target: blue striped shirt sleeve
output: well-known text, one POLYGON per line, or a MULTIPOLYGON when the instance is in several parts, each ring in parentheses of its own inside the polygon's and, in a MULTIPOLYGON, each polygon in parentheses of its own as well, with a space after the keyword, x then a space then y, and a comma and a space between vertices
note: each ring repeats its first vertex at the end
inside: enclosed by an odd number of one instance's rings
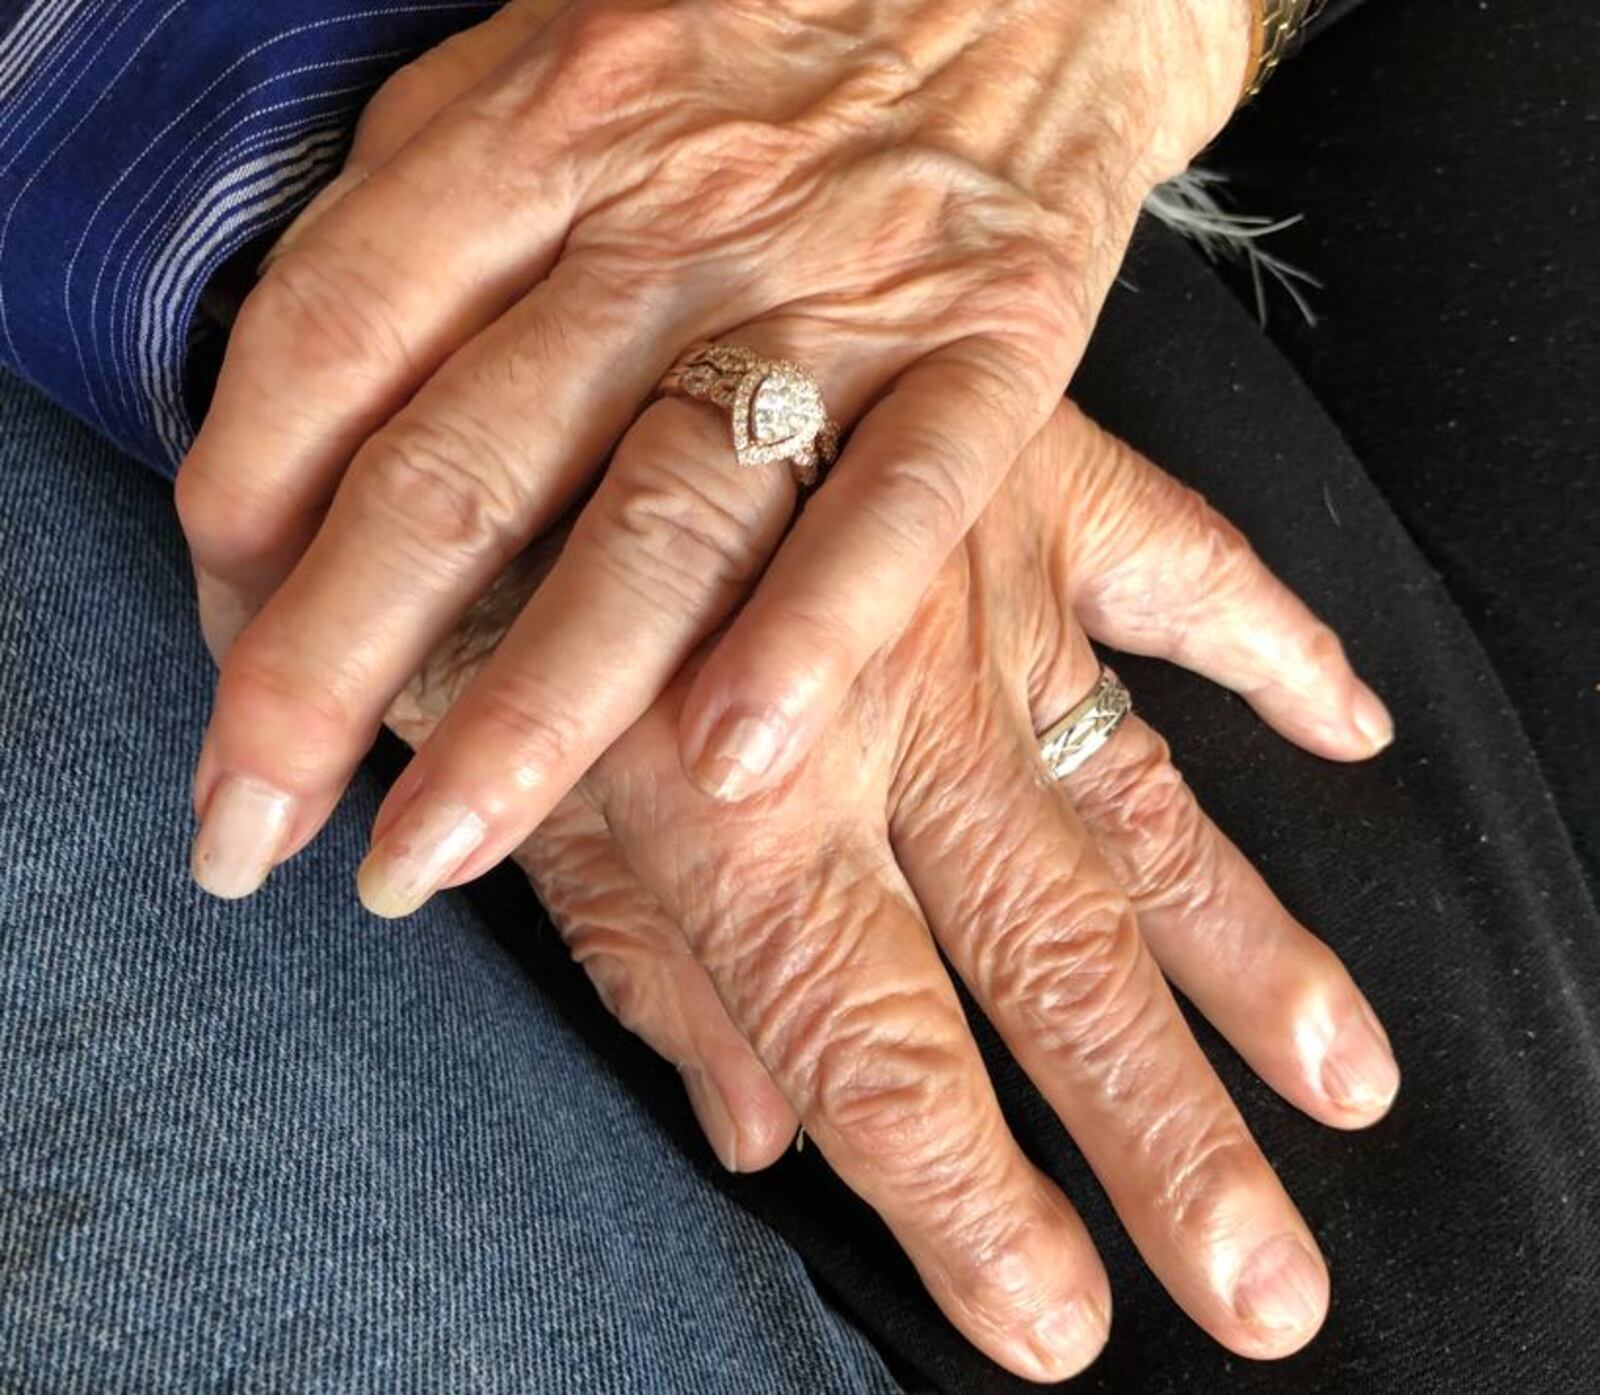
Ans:
POLYGON ((416 53, 494 12, 497 0, 434 0, 430 3, 368 0, 0 0, 0 360, 146 464, 171 474, 193 435, 186 397, 186 368, 202 337, 222 332, 196 313, 203 289, 231 254, 287 222, 337 168, 359 111, 382 80, 416 53))

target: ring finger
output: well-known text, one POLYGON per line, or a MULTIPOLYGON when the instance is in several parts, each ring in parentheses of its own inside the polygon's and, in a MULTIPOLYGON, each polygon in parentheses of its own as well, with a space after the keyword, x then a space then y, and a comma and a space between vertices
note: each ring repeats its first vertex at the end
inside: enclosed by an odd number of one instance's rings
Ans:
MULTIPOLYGON (((476 877, 520 843, 611 743, 646 710, 693 651, 746 595, 791 520, 796 490, 783 462, 744 468, 737 461, 727 414, 700 403, 667 398, 652 405, 626 435, 555 565, 484 666, 398 781, 381 810, 359 882, 364 903, 380 915, 407 915, 439 888, 476 877)), ((836 341, 822 396, 848 420, 901 364, 876 348, 836 341)), ((747 326, 736 339, 767 359, 805 359, 807 326, 793 319, 747 326)))

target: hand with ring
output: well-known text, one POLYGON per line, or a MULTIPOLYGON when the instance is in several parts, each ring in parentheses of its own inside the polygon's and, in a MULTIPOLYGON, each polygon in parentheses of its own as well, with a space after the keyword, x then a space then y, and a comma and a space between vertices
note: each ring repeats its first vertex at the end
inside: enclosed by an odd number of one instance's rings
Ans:
MULTIPOLYGON (((1112 1295, 1090 1239, 1068 1200, 1021 1152, 1003 1120, 939 951, 965 983, 1094 1168, 1145 1260, 1192 1318, 1232 1350, 1256 1358, 1287 1355, 1314 1335, 1328 1303, 1328 1278, 1316 1244, 1187 1027, 1166 981, 1178 986, 1283 1097, 1332 1127, 1359 1128, 1382 1117, 1400 1082, 1383 1030, 1338 959, 1279 903, 1247 860, 1202 813, 1154 731, 1127 711, 1126 691, 1102 672, 1089 640, 1175 660, 1243 694, 1282 734, 1323 755, 1355 757, 1367 749, 1348 712, 1360 686, 1337 641, 1200 499, 1063 404, 937 579, 898 640, 868 664, 831 729, 783 786, 728 809, 705 799, 683 774, 675 740, 694 665, 604 757, 516 855, 614 1013, 680 1068, 708 1137, 727 1166, 753 1170, 776 1159, 801 1123, 838 1173, 883 1216, 952 1323, 994 1359, 1027 1378, 1064 1379, 1090 1363, 1106 1338, 1112 1295)), ((528 591, 516 575, 481 604, 466 638, 446 646, 390 715, 401 735, 421 743, 528 591)))
POLYGON ((908 623, 931 580, 1062 396, 1148 189, 1186 164, 1233 110, 1250 57, 1251 6, 1243 0, 1063 0, 972 5, 900 0, 865 6, 834 0, 577 0, 517 0, 396 77, 370 108, 345 174, 301 223, 243 306, 210 411, 177 485, 209 639, 226 661, 196 777, 196 875, 218 895, 245 895, 321 827, 397 692, 514 555, 577 504, 582 507, 559 562, 391 794, 360 880, 369 907, 392 916, 479 874, 513 850, 730 616, 681 705, 679 754, 700 788, 730 802, 782 783, 827 728, 865 662, 908 623), (831 470, 795 518, 796 488, 838 452, 831 470))

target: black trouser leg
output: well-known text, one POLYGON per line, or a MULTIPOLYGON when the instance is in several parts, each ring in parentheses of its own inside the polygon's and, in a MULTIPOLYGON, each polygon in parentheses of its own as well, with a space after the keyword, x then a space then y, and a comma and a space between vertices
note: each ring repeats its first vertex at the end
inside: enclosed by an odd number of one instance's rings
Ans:
POLYGON ((1591 1, 1369 0, 1290 62, 1223 141, 1211 162, 1240 176, 1242 200, 1258 212, 1303 213, 1306 221, 1272 245, 1327 284, 1314 298, 1321 322, 1308 329, 1280 304, 1271 327, 1471 623, 1525 724, 1592 885, 1600 890, 1600 8, 1591 1))

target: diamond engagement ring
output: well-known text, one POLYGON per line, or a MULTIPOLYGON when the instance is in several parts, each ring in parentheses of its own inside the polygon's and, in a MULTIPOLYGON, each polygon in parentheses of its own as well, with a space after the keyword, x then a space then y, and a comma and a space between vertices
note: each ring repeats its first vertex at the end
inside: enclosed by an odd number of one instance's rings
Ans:
POLYGON ((741 346, 699 342, 686 351, 662 379, 659 392, 710 403, 730 412, 735 454, 741 466, 758 466, 788 461, 801 487, 812 487, 837 457, 839 429, 827 414, 816 377, 796 363, 766 359, 741 346))
POLYGON ((1088 695, 1038 737, 1040 753, 1051 775, 1059 780, 1075 772, 1109 740, 1132 710, 1131 695, 1126 687, 1110 669, 1102 667, 1098 681, 1088 695))

